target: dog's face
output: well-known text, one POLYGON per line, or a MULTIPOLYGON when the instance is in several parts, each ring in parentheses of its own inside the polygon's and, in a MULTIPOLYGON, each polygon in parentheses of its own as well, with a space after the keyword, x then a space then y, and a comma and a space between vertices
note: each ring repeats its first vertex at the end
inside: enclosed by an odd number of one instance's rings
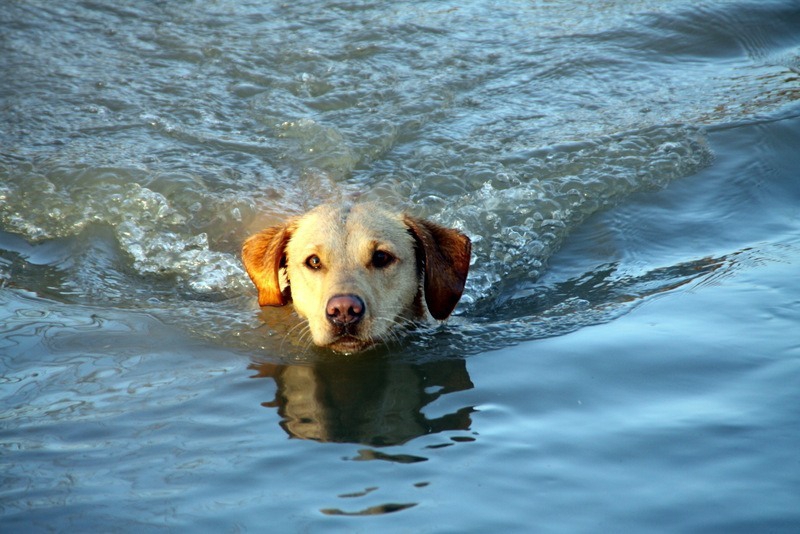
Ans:
POLYGON ((350 207, 325 205, 287 223, 267 229, 249 238, 243 246, 243 260, 248 273, 259 291, 260 305, 284 305, 291 299, 298 314, 307 320, 314 344, 342 352, 356 352, 388 338, 393 328, 407 320, 425 316, 425 303, 433 318, 444 319, 451 313, 462 293, 469 265, 470 240, 459 232, 393 212, 378 204, 361 204, 350 207))
POLYGON ((399 219, 361 207, 346 213, 337 208, 327 206, 310 213, 299 222, 286 248, 286 268, 295 309, 299 315, 307 319, 315 343, 343 352, 352 352, 384 336, 398 319, 411 309, 418 290, 418 280, 413 238, 399 219))

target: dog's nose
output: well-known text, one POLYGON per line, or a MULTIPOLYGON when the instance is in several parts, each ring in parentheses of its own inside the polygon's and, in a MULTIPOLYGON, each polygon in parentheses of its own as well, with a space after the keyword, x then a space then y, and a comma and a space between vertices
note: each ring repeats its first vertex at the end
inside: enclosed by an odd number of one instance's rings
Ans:
POLYGON ((349 325, 357 323, 363 318, 365 310, 365 305, 360 297, 353 295, 338 295, 331 298, 328 302, 326 308, 327 319, 332 323, 339 325, 349 325))

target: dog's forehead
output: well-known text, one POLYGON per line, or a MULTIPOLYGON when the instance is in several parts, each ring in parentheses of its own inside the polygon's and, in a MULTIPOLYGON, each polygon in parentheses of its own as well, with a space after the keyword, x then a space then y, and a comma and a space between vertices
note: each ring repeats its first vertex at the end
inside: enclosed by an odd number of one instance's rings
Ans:
POLYGON ((350 209, 346 217, 345 227, 350 239, 357 238, 370 239, 378 241, 386 240, 399 243, 409 240, 408 229, 402 219, 397 213, 389 211, 377 205, 371 204, 363 204, 350 209))
POLYGON ((355 205, 333 206, 327 205, 321 206, 309 212, 300 220, 293 240, 295 244, 302 242, 308 245, 335 249, 350 246, 359 246, 365 243, 385 244, 398 246, 411 245, 413 240, 401 216, 377 204, 359 204, 355 205))

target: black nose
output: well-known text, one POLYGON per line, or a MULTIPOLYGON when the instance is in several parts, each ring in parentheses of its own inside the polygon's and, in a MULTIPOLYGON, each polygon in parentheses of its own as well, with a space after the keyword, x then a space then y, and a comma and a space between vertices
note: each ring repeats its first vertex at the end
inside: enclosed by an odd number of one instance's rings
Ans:
POLYGON ((331 323, 342 326, 356 324, 363 318, 365 310, 365 305, 362 299, 354 295, 338 295, 331 298, 328 302, 326 308, 326 314, 327 318, 331 323))

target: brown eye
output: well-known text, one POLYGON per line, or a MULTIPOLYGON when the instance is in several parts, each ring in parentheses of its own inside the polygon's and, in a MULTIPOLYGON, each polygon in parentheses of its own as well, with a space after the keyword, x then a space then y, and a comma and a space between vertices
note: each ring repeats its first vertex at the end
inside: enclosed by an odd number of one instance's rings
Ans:
POLYGON ((372 266, 379 269, 385 268, 391 264, 395 261, 395 257, 389 253, 381 250, 376 250, 373 254, 371 262, 372 266))
POLYGON ((320 258, 316 255, 311 255, 306 259, 305 263, 307 267, 314 270, 318 270, 322 267, 322 263, 320 258))

